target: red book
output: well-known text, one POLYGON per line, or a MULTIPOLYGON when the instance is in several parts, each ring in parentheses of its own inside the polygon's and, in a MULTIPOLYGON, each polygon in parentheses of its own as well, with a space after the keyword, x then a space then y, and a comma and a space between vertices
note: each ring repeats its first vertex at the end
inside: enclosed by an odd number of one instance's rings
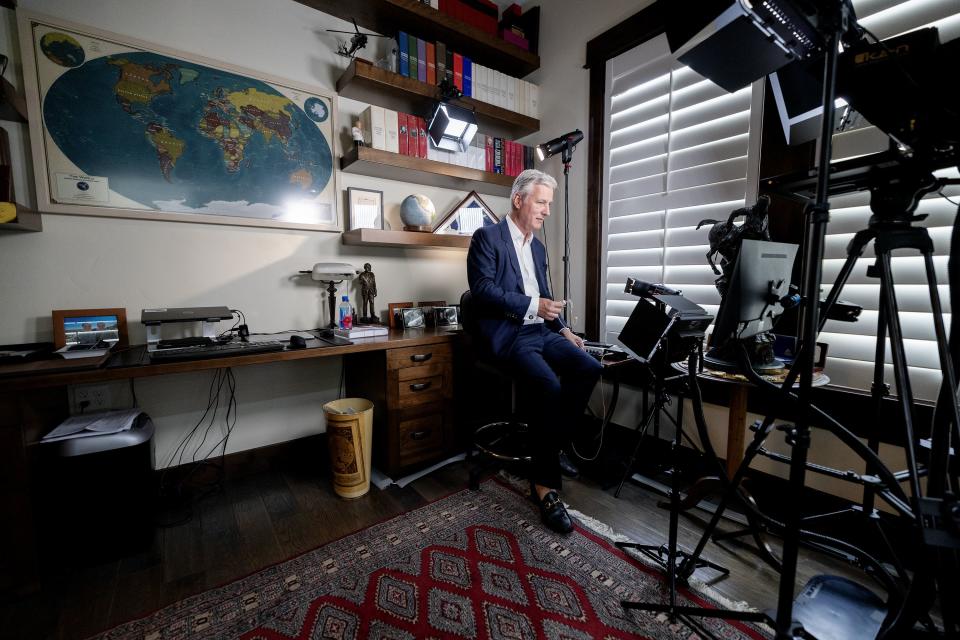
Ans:
POLYGON ((424 118, 417 118, 419 128, 418 132, 419 134, 419 152, 418 157, 425 159, 427 158, 427 140, 426 123, 424 118))
POLYGON ((517 157, 517 150, 518 144, 514 141, 510 141, 509 145, 510 153, 510 165, 511 171, 510 175, 514 176, 518 175, 517 166, 518 168, 517 157))
POLYGON ((426 71, 426 83, 432 85, 437 85, 436 70, 436 55, 435 44, 431 42, 426 42, 426 61, 427 66, 426 71))
POLYGON ((489 134, 485 139, 485 170, 488 172, 494 172, 494 162, 493 139, 489 134))
POLYGON ((398 111, 398 153, 402 155, 408 155, 408 131, 407 114, 398 111))
POLYGON ((462 71, 463 61, 462 55, 454 52, 453 57, 454 64, 453 75, 454 84, 458 90, 463 91, 462 71))
POLYGON ((419 131, 416 117, 407 113, 408 129, 408 155, 414 157, 419 157, 419 131))

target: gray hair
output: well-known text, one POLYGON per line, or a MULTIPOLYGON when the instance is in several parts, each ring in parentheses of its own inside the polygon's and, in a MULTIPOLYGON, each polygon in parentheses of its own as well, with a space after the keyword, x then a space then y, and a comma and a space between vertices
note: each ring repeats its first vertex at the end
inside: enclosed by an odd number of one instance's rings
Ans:
POLYGON ((533 169, 529 169, 520 173, 515 180, 512 186, 510 197, 511 206, 512 208, 514 200, 518 194, 522 197, 528 195, 535 185, 542 185, 556 191, 557 186, 557 181, 550 175, 538 170, 533 169))

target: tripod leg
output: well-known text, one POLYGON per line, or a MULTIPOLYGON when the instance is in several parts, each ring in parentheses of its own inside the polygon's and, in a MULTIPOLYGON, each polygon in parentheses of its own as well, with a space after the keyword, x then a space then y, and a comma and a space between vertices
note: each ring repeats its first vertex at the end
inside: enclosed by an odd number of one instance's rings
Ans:
POLYGON ((636 443, 627 462, 627 466, 614 494, 618 499, 623 486, 626 480, 632 475, 633 469, 639 449, 643 442, 647 430, 660 409, 659 405, 655 402, 651 409, 651 413, 645 415, 642 426, 638 428, 638 434, 636 443))

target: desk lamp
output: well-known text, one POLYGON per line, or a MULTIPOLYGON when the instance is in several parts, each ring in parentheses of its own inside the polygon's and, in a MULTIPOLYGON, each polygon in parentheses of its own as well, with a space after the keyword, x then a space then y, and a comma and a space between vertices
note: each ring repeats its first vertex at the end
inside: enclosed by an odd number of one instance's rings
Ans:
POLYGON ((328 300, 330 316, 329 328, 336 328, 335 313, 337 285, 344 281, 350 281, 356 277, 356 270, 352 265, 345 263, 318 263, 314 265, 311 275, 312 280, 327 284, 328 300))

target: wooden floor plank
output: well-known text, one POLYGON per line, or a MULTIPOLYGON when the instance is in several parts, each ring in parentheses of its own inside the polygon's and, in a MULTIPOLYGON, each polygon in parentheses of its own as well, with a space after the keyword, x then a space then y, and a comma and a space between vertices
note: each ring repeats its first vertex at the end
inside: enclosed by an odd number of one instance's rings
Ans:
MULTIPOLYGON (((75 640, 240 577, 373 524, 404 513, 466 487, 468 466, 462 462, 443 467, 403 488, 375 489, 359 499, 346 500, 336 496, 324 465, 294 461, 290 466, 268 465, 251 475, 230 478, 221 490, 195 500, 182 512, 191 516, 189 521, 158 530, 151 545, 111 561, 49 574, 42 593, 12 602, 0 602, 0 639, 28 637, 75 640)), ((634 540, 655 545, 666 543, 669 513, 656 505, 664 498, 642 487, 627 482, 619 498, 589 479, 565 481, 562 496, 573 507, 634 540)), ((775 605, 778 575, 745 544, 730 542, 723 546, 708 543, 704 556, 731 569, 730 577, 712 584, 719 594, 734 601, 745 600, 763 609, 775 605)), ((840 562, 802 549, 797 585, 816 573, 831 573, 863 581, 863 576, 840 562)), ((707 516, 696 510, 679 519, 679 543, 689 549, 696 545, 707 516)), ((709 581, 712 575, 702 570, 696 576, 709 581)))

